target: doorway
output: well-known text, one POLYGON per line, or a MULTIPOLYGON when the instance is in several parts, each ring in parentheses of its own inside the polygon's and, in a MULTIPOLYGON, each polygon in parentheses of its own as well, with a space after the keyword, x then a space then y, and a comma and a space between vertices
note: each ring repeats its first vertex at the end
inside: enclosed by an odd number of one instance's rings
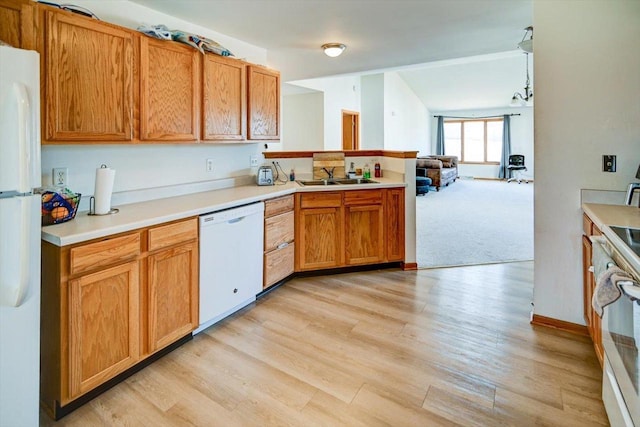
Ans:
POLYGON ((342 110, 342 150, 359 150, 359 144, 360 138, 359 133, 360 113, 346 110, 342 110))

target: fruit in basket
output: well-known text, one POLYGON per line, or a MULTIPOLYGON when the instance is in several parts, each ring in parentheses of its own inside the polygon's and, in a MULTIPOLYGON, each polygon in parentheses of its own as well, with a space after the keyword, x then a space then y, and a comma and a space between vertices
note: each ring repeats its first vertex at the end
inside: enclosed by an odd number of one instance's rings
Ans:
POLYGON ((51 215, 54 220, 59 220, 63 219, 69 214, 69 210, 64 206, 60 206, 53 208, 51 211, 51 215))

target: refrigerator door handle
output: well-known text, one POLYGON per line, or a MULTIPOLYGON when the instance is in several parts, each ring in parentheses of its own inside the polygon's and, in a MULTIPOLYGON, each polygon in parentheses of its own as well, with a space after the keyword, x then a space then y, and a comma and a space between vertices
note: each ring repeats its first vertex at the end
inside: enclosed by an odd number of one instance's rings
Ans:
POLYGON ((40 229, 40 196, 15 197, 0 200, 0 229, 2 237, 0 244, 0 306, 20 307, 27 296, 32 279, 31 264, 31 257, 35 255, 32 251, 34 245, 39 245, 40 235, 35 236, 40 229))
POLYGON ((40 167, 38 130, 35 128, 36 124, 33 118, 34 112, 31 105, 27 87, 21 83, 17 82, 13 84, 18 117, 18 130, 19 164, 23 166, 18 168, 20 174, 19 181, 18 191, 25 193, 31 191, 33 183, 37 182, 37 176, 29 176, 39 172, 40 167))

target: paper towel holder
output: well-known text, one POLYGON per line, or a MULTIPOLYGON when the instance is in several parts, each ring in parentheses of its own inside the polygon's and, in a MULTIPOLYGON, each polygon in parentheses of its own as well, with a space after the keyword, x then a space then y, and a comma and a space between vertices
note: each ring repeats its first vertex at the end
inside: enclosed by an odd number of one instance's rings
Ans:
POLYGON ((89 201, 89 211, 88 215, 94 216, 101 216, 114 214, 119 212, 119 208, 112 208, 107 212, 103 214, 99 214, 95 212, 95 198, 94 196, 90 196, 89 201))

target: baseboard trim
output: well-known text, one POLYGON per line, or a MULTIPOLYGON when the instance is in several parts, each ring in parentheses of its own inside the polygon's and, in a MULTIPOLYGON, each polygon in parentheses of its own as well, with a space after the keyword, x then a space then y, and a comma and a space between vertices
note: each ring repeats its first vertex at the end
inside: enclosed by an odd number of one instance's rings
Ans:
POLYGON ((405 262, 401 263, 401 267, 403 271, 409 271, 418 270, 418 264, 416 263, 403 263, 405 262))
POLYGON ((574 334, 579 335, 585 336, 589 336, 588 328, 586 326, 573 323, 557 319, 534 314, 532 319, 530 323, 536 325, 555 329, 560 330, 574 334))

